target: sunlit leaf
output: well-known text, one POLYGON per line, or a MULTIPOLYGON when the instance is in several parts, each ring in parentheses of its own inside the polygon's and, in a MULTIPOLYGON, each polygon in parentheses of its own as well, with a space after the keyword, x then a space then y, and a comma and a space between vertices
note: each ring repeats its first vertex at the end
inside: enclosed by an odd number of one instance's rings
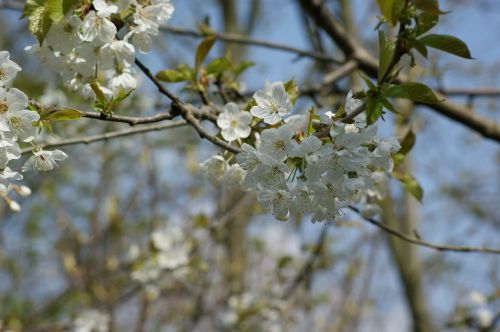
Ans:
POLYGON ((416 102, 427 103, 436 103, 440 101, 434 93, 429 87, 424 84, 415 82, 407 82, 399 85, 392 85, 385 89, 384 94, 385 97, 403 98, 412 100, 416 102))
POLYGON ((420 38, 419 41, 428 46, 454 55, 468 59, 473 59, 467 46, 463 41, 456 37, 448 35, 430 34, 420 38))

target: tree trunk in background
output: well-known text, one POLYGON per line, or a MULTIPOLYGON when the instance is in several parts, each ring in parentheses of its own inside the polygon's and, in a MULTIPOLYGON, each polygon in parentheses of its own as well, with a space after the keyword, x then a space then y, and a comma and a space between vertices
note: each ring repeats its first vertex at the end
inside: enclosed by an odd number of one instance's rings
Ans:
MULTIPOLYGON (((225 265, 225 275, 228 286, 229 295, 243 293, 245 280, 246 252, 246 228, 250 220, 251 215, 246 210, 248 209, 243 209, 242 213, 238 213, 227 221, 227 225, 223 231, 223 242, 226 248, 227 257, 227 261, 225 265)), ((237 1, 233 0, 219 0, 220 4, 220 8, 224 25, 224 31, 228 33, 240 33, 242 29, 238 22, 238 8, 237 1)), ((224 214, 237 204, 244 197, 245 192, 241 190, 232 190, 227 192, 223 195, 220 207, 220 214, 224 214)), ((245 48, 235 44, 224 44, 225 53, 235 62, 239 62, 242 58, 245 52, 245 48)))
MULTIPOLYGON (((405 299, 411 312, 414 332, 429 332, 435 330, 429 310, 425 293, 422 282, 422 269, 421 262, 418 255, 418 247, 414 245, 400 240, 392 236, 387 236, 388 244, 401 281, 406 295, 405 299)), ((413 234, 417 227, 418 214, 417 211, 417 203, 414 197, 405 192, 403 196, 392 200, 388 194, 387 199, 383 203, 383 221, 386 225, 399 231, 405 234, 413 234)), ((407 115, 396 118, 396 135, 400 137, 405 135, 409 129, 408 122, 413 105, 409 102, 401 102, 398 106, 398 110, 407 115)), ((411 159, 408 155, 404 164, 402 167, 403 171, 411 174, 412 170, 411 159)))

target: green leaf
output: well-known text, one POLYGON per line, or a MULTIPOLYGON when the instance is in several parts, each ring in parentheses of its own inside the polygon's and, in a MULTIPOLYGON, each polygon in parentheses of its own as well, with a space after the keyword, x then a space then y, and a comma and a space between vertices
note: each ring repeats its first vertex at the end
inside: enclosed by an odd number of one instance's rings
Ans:
POLYGON ((395 26, 398 21, 399 16, 401 12, 404 7, 404 0, 377 0, 380 10, 382 14, 387 20, 391 25, 395 26))
POLYGON ((417 21, 415 33, 417 37, 427 32, 433 28, 435 26, 436 26, 439 20, 439 16, 438 15, 434 15, 424 12, 417 16, 416 21, 417 21))
POLYGON ((385 38, 384 32, 380 30, 379 33, 379 57, 380 55, 379 61, 378 80, 381 80, 388 67, 391 62, 393 55, 395 46, 394 43, 385 38))
POLYGON ((192 80, 194 76, 192 69, 186 64, 181 64, 175 69, 169 69, 161 71, 156 74, 156 78, 162 81, 173 83, 179 82, 188 81, 192 80))
POLYGON ((294 79, 292 79, 284 83, 285 90, 288 94, 289 95, 292 106, 294 106, 297 99, 300 93, 297 85, 294 79))
POLYGON ((383 106, 379 99, 375 98, 369 98, 367 102, 367 105, 365 110, 366 114, 366 117, 367 125, 370 125, 376 122, 379 117, 383 114, 383 106))
POLYGON ((389 100, 389 99, 388 99, 384 97, 380 98, 380 101, 384 108, 385 108, 389 111, 393 113, 400 114, 389 100))
POLYGON ((64 17, 63 0, 48 0, 48 11, 51 19, 54 23, 58 23, 64 19, 64 17))
POLYGON ((37 37, 38 40, 41 46, 42 45, 46 35, 51 27, 52 22, 49 11, 44 7, 37 7, 30 13, 28 18, 29 20, 29 29, 32 34, 37 37))
POLYGON ((243 72, 252 67, 255 66, 255 63, 251 61, 247 60, 243 60, 243 61, 238 64, 238 65, 234 70, 234 74, 237 76, 241 75, 243 72))
POLYGON ((405 136, 400 143, 401 147, 398 153, 405 155, 412 149, 416 141, 416 137, 414 133, 410 128, 405 136))
POLYGON ((116 97, 113 100, 113 106, 118 104, 127 98, 134 90, 128 90, 128 91, 124 89, 120 86, 116 97))
POLYGON ((75 120, 80 118, 81 116, 81 112, 77 110, 68 108, 64 108, 50 113, 47 118, 49 120, 57 121, 66 120, 75 120))
POLYGON ((400 173, 401 172, 394 171, 392 174, 395 178, 399 180, 405 190, 406 191, 411 194, 420 202, 422 201, 423 195, 423 190, 419 183, 412 175, 400 173))
POLYGON ((443 13, 445 13, 440 10, 439 5, 437 0, 411 0, 417 9, 421 10, 429 14, 435 15, 439 15, 443 13))
POLYGON ((45 0, 27 0, 23 9, 21 18, 29 17, 37 8, 45 6, 44 5, 45 0))
POLYGON ((440 101, 431 89, 425 85, 421 83, 413 82, 407 82, 399 85, 392 85, 386 88, 383 95, 386 97, 401 98, 413 100, 413 101, 423 103, 436 103, 440 101))
POLYGON ((181 82, 189 80, 189 78, 187 77, 181 72, 175 69, 166 69, 168 70, 163 70, 159 72, 156 74, 156 78, 162 81, 171 83, 174 82, 181 82))
POLYGON ((422 42, 416 39, 412 39, 414 40, 411 40, 411 44, 423 57, 427 58, 428 53, 427 48, 422 42))
MULTIPOLYGON (((365 82, 369 89, 369 90, 376 91, 377 87, 376 86, 371 80, 371 79, 361 74, 360 76, 365 82)), ((360 99, 357 97, 356 97, 356 98, 360 99)))
POLYGON ((195 64, 194 71, 195 75, 198 73, 200 66, 203 62, 214 44, 216 40, 216 36, 214 35, 209 35, 199 44, 196 51, 195 64))
POLYGON ((468 59, 473 59, 467 46, 463 41, 456 37, 448 35, 430 34, 420 38, 419 41, 428 46, 454 55, 468 59))
POLYGON ((230 62, 227 58, 223 57, 219 58, 217 58, 213 60, 209 63, 207 64, 206 69, 207 74, 217 75, 216 76, 221 74, 229 68, 231 67, 231 63, 230 62))
POLYGON ((92 81, 90 84, 91 89, 92 89, 96 96, 98 100, 102 103, 107 103, 107 99, 104 93, 101 89, 98 82, 96 81, 92 81))
POLYGON ((74 5, 80 1, 81 0, 63 0, 63 11, 65 15, 74 5))

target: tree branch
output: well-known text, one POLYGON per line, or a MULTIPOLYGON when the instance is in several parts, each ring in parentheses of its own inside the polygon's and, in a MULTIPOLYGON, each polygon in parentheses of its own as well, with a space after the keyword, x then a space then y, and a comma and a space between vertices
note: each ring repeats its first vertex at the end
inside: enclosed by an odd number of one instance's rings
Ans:
POLYGON ((440 251, 449 251, 467 253, 472 252, 481 253, 500 254, 500 249, 495 248, 483 247, 473 247, 463 246, 447 245, 437 244, 426 241, 406 235, 394 229, 387 226, 379 221, 372 218, 366 218, 361 215, 361 211, 357 208, 353 206, 349 206, 349 209, 355 212, 362 217, 363 220, 383 230, 389 234, 398 238, 404 241, 417 245, 433 249, 440 251))
MULTIPOLYGON (((180 120, 179 121, 163 124, 159 124, 146 126, 130 129, 109 132, 104 134, 81 137, 74 138, 65 140, 61 140, 56 142, 50 143, 45 143, 36 145, 41 148, 49 148, 60 147, 79 144, 88 144, 100 141, 121 137, 162 130, 175 128, 187 125, 186 121, 180 120)), ((22 150, 22 154, 32 153, 32 148, 27 148, 22 150)))
MULTIPOLYGON (((309 57, 320 61, 338 64, 342 64, 342 61, 328 55, 319 52, 309 51, 286 45, 278 43, 267 41, 254 39, 247 36, 233 33, 214 33, 209 35, 214 35, 216 39, 229 43, 252 45, 265 48, 278 50, 291 53, 294 53, 301 57, 309 57)), ((197 38, 202 38, 207 36, 210 34, 196 31, 196 30, 189 29, 173 26, 166 25, 160 27, 161 30, 175 34, 197 38)))
POLYGON ((236 154, 242 151, 237 147, 232 145, 208 133, 201 125, 199 121, 194 114, 194 109, 191 105, 183 103, 180 99, 167 90, 162 84, 143 63, 136 59, 135 63, 143 72, 157 87, 160 93, 172 100, 172 109, 175 114, 179 114, 197 131, 201 138, 206 139, 224 149, 236 154))

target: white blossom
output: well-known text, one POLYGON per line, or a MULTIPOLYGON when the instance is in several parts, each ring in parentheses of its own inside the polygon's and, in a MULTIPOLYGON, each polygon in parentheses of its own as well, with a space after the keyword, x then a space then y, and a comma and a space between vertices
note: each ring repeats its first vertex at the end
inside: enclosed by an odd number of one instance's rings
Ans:
POLYGON ((112 68, 116 65, 123 66, 130 66, 134 63, 135 57, 135 50, 133 45, 123 40, 114 40, 102 46, 99 54, 100 64, 105 68, 112 68))
POLYGON ((273 125, 281 121, 283 117, 287 115, 292 111, 292 107, 289 95, 288 95, 282 82, 277 82, 270 84, 269 82, 264 89, 256 92, 253 97, 257 105, 251 108, 250 113, 254 116, 263 120, 265 123, 273 125))
POLYGON ((224 111, 219 114, 217 120, 217 124, 221 131, 221 135, 225 140, 230 142, 235 140, 239 138, 245 138, 249 136, 251 131, 250 125, 252 117, 249 113, 240 110, 237 104, 233 103, 229 103, 224 106, 224 111))
POLYGON ((12 81, 16 76, 19 71, 21 71, 21 67, 17 64, 14 61, 10 60, 10 53, 7 51, 0 51, 0 86, 3 86, 12 81))
MULTIPOLYGON (((80 36, 84 41, 91 42, 97 39, 102 42, 105 43, 111 42, 115 37, 117 31, 115 25, 111 21, 106 18, 107 15, 97 13, 94 11, 90 11, 85 18, 82 25, 81 32, 80 36)), ((101 13, 107 13, 106 11, 101 13)))
POLYGON ((23 92, 15 88, 13 88, 7 91, 0 87, 0 126, 1 136, 15 141, 19 139, 25 142, 32 141, 35 137, 37 128, 33 126, 33 122, 39 121, 39 113, 27 110, 29 99, 23 92))
POLYGON ((67 54, 73 50, 81 41, 79 34, 79 30, 82 24, 81 20, 77 15, 72 15, 66 18, 58 24, 53 24, 50 29, 46 37, 46 43, 52 47, 56 51, 60 51, 63 55, 67 54))
POLYGON ((73 325, 73 332, 107 332, 110 320, 110 318, 107 314, 103 314, 96 310, 85 310, 74 320, 73 325))
POLYGON ((34 151, 32 156, 26 161, 22 168, 22 172, 31 171, 49 171, 53 169, 58 166, 57 162, 65 160, 67 156, 64 152, 60 150, 56 150, 52 151, 40 149, 39 151, 34 151))

